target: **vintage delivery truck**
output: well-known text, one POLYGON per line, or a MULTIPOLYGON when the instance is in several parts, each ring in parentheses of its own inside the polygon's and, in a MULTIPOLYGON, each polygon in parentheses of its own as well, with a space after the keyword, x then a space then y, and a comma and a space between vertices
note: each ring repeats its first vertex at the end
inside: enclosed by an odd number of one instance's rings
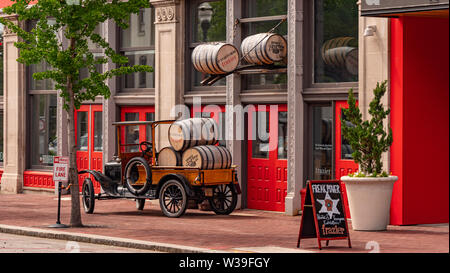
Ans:
MULTIPOLYGON (((158 199, 162 212, 169 217, 181 217, 185 212, 189 203, 199 203, 208 200, 212 210, 217 214, 226 215, 232 213, 237 203, 237 197, 241 192, 237 178, 236 166, 231 165, 231 155, 226 148, 215 145, 214 134, 212 138, 204 137, 195 137, 195 124, 203 130, 209 121, 205 119, 189 119, 181 121, 168 120, 160 121, 146 121, 118 122, 112 123, 117 129, 117 155, 111 160, 104 164, 104 173, 93 170, 84 170, 79 172, 80 175, 90 174, 84 179, 81 190, 83 207, 86 213, 94 213, 95 200, 122 198, 135 199, 137 209, 143 210, 146 199, 158 199), (142 125, 151 130, 151 141, 138 142, 138 136, 133 143, 126 139, 130 132, 129 128, 135 128, 142 125), (155 131, 159 125, 161 129, 168 127, 171 146, 161 150, 157 154, 155 139, 155 131), (96 194, 94 190, 93 179, 101 185, 101 192, 96 194)), ((138 130, 133 131, 138 134, 138 130)), ((207 128, 215 128, 211 126, 207 128)))

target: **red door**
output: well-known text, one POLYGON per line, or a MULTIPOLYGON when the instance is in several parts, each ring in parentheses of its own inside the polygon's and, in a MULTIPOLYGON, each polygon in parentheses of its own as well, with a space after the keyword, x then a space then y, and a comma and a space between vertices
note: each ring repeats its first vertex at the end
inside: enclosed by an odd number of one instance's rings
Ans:
POLYGON ((247 204, 248 208, 255 209, 275 211, 285 211, 285 204, 284 200, 287 192, 287 105, 267 105, 265 108, 260 106, 255 109, 249 109, 248 116, 248 155, 247 204))
MULTIPOLYGON (((85 170, 85 169, 94 170, 102 172, 103 168, 102 160, 103 156, 103 143, 102 139, 103 135, 103 129, 102 124, 103 120, 102 105, 82 105, 79 109, 75 111, 75 122, 76 126, 75 131, 77 150, 77 163, 78 171, 85 170)), ((79 186, 81 187, 84 179, 90 175, 85 174, 79 176, 79 186)), ((94 188, 97 193, 101 192, 99 183, 92 179, 94 183, 94 188)))
MULTIPOLYGON (((338 101, 335 105, 335 118, 336 122, 335 131, 335 169, 335 178, 340 180, 341 177, 349 174, 357 172, 359 167, 353 160, 352 153, 353 152, 347 140, 344 139, 342 135, 341 124, 342 108, 348 108, 348 104, 347 101, 338 101)), ((341 183, 342 188, 344 193, 343 196, 347 208, 346 213, 347 217, 350 217, 350 214, 348 210, 348 202, 346 193, 345 184, 341 183)))

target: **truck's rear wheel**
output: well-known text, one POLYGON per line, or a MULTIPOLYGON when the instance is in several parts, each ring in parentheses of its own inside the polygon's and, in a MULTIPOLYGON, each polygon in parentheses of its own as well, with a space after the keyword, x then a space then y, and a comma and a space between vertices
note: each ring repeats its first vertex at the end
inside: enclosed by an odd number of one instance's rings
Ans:
POLYGON ((237 203, 237 194, 232 186, 228 184, 224 184, 213 187, 213 196, 209 200, 210 205, 214 212, 219 215, 227 215, 233 212, 236 207, 237 203))
POLYGON ((187 194, 181 182, 177 180, 170 180, 165 182, 162 187, 159 194, 159 200, 161 209, 166 216, 171 217, 178 217, 182 216, 185 212, 187 208, 188 203, 188 199, 187 194))

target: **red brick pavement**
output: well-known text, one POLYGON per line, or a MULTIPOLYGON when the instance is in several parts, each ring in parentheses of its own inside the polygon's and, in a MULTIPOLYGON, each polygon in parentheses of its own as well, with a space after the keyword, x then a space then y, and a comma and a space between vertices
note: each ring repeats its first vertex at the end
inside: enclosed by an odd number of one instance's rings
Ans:
MULTIPOLYGON (((238 248, 242 249, 259 247, 276 247, 293 250, 297 250, 296 245, 300 222, 300 216, 287 216, 279 213, 251 210, 237 210, 228 216, 219 216, 210 211, 202 211, 189 209, 182 218, 169 218, 164 216, 156 203, 147 202, 144 211, 136 211, 134 200, 96 200, 94 214, 89 215, 82 212, 82 222, 88 227, 64 229, 64 232, 72 232, 116 237, 162 243, 166 243, 217 250, 234 251, 238 248)), ((372 245, 372 241, 379 246, 380 253, 449 253, 449 234, 448 223, 443 225, 389 226, 387 231, 373 232, 350 231, 352 249, 347 248, 347 240, 331 241, 328 247, 323 246, 322 253, 365 253, 371 250, 365 248, 372 245)), ((57 200, 55 196, 32 194, 0 194, 0 224, 26 227, 45 228, 56 221, 57 200)), ((70 201, 68 196, 63 196, 61 216, 61 222, 69 225, 70 207, 70 201)), ((314 251, 319 252, 316 239, 302 239, 301 244, 301 250, 314 251)))

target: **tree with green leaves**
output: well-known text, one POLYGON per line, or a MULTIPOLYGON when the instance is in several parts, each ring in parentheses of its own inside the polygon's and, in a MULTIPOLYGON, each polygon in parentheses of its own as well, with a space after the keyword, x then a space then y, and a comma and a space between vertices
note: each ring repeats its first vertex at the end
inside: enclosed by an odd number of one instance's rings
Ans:
POLYGON ((390 109, 385 110, 381 100, 387 90, 387 81, 378 84, 373 91, 374 97, 369 106, 369 113, 371 118, 363 121, 361 112, 356 104, 356 99, 351 88, 349 92, 348 101, 349 109, 342 109, 344 115, 341 115, 342 133, 344 137, 348 140, 353 152, 354 161, 360 165, 360 171, 366 175, 374 176, 375 177, 380 175, 387 176, 387 172, 383 172, 382 154, 387 151, 392 144, 393 140, 392 130, 390 126, 386 132, 383 122, 389 115, 390 109))
POLYGON ((80 107, 82 103, 88 100, 94 100, 96 96, 102 96, 107 100, 110 96, 110 90, 105 81, 113 77, 136 72, 153 72, 152 67, 144 65, 127 66, 128 58, 119 54, 112 49, 107 41, 94 31, 98 25, 108 20, 112 20, 123 29, 128 27, 130 15, 138 13, 140 9, 150 7, 149 0, 41 0, 31 5, 32 0, 12 0, 13 4, 3 9, 3 13, 11 15, 17 15, 19 21, 37 21, 36 26, 29 31, 21 28, 13 22, 5 18, 0 18, 0 22, 22 39, 15 44, 20 53, 18 62, 28 65, 36 64, 46 61, 52 69, 32 74, 35 80, 51 79, 55 84, 55 88, 63 99, 64 107, 68 114, 69 180, 71 187, 71 213, 70 224, 73 228, 82 226, 80 206, 75 136, 74 111, 80 107), (88 44, 89 40, 103 50, 102 57, 96 57, 89 51, 88 44), (105 64, 109 62, 116 64, 116 68, 101 72, 97 71, 96 66, 105 64), (85 77, 80 78, 80 70, 86 70, 90 73, 85 77))

